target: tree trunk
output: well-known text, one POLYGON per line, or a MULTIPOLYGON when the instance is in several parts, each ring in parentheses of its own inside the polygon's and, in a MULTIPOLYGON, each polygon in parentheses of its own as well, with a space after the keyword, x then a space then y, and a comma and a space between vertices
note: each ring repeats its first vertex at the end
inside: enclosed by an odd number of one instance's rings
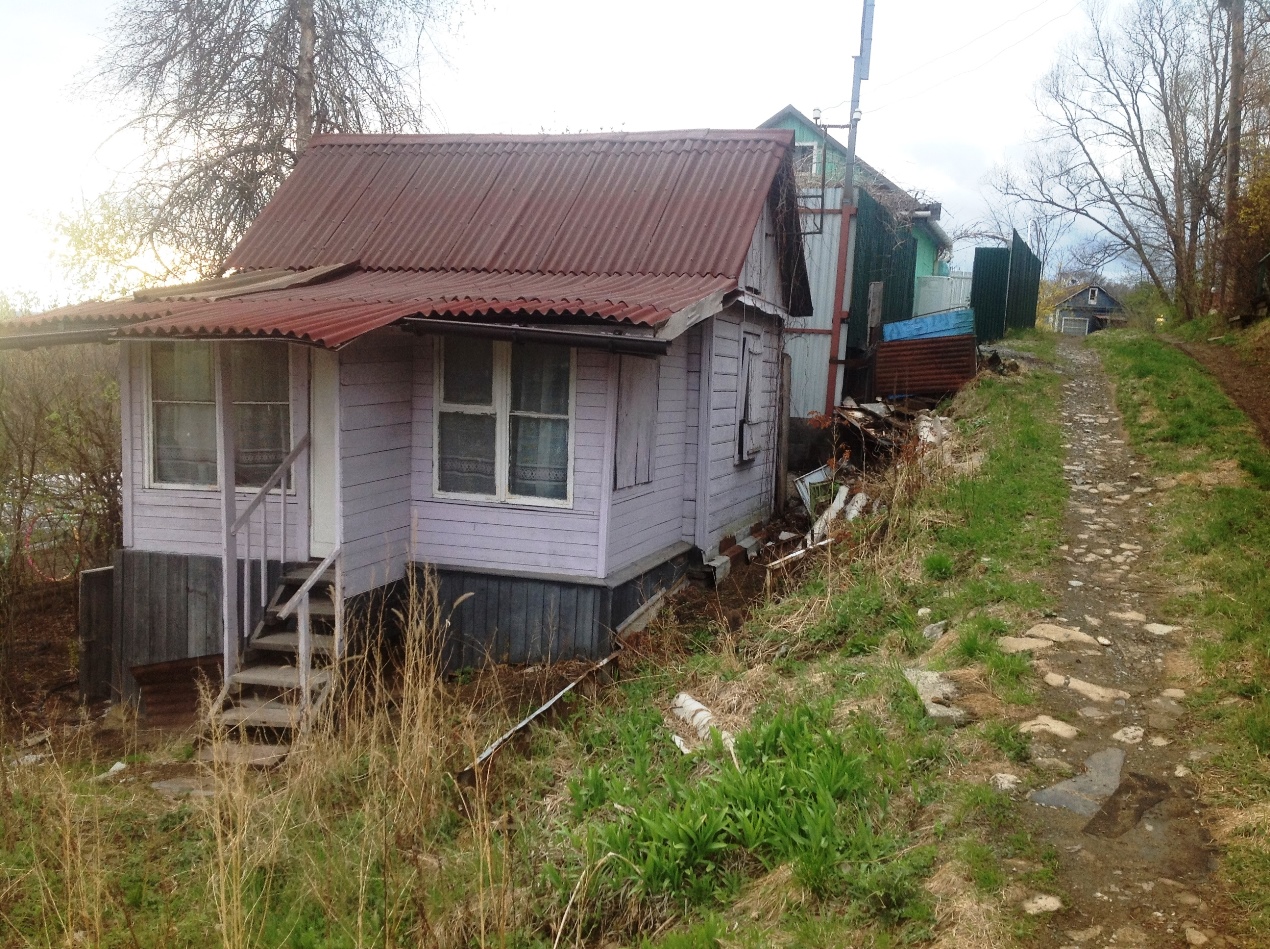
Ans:
POLYGON ((316 32, 313 0, 297 0, 297 17, 299 28, 299 53, 296 75, 296 160, 306 148, 313 133, 313 107, 315 80, 314 64, 316 40, 316 32))
POLYGON ((1227 127, 1226 200, 1223 231, 1222 300, 1223 308, 1228 308, 1232 302, 1234 284, 1233 271, 1235 259, 1234 237, 1238 206, 1240 154, 1245 71, 1245 47, 1244 0, 1229 0, 1231 38, 1230 61, 1230 92, 1227 127))

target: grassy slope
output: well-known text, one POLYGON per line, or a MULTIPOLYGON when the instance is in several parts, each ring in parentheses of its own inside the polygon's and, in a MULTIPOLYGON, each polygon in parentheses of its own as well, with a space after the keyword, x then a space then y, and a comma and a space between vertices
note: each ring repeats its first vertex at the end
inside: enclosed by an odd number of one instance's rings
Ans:
POLYGON ((1197 765, 1210 802, 1222 808, 1227 819, 1221 828, 1230 856, 1225 869, 1262 935, 1270 935, 1270 772, 1265 757, 1270 751, 1270 580, 1266 551, 1270 549, 1270 457, 1246 419, 1200 366, 1165 341, 1144 334, 1099 334, 1095 341, 1117 386, 1117 399, 1136 449, 1148 458, 1154 473, 1167 479, 1157 502, 1154 564, 1176 591, 1166 604, 1171 619, 1198 631, 1193 648, 1203 671, 1203 687, 1190 701, 1213 747, 1221 750, 1212 760, 1197 765))
MULTIPOLYGON (((1000 703, 1028 702, 1028 660, 997 651, 994 636, 1021 628, 1049 603, 1039 580, 1053 559, 1065 495, 1058 424, 1059 378, 1045 371, 983 381, 960 397, 955 410, 964 441, 985 452, 979 471, 919 488, 852 541, 813 569, 795 591, 764 608, 736 636, 719 627, 684 628, 668 616, 657 635, 680 646, 633 670, 594 703, 581 700, 499 759, 488 793, 464 806, 436 775, 404 771, 411 745, 329 741, 287 776, 232 775, 231 788, 211 801, 169 806, 138 785, 91 783, 104 764, 77 760, 8 777, 0 801, 0 945, 60 945, 69 931, 100 945, 201 945, 218 926, 226 944, 311 947, 397 944, 551 946, 557 935, 672 947, 711 946, 726 932, 731 945, 888 945, 922 939, 933 933, 938 899, 978 909, 979 929, 1027 928, 997 905, 1009 880, 1003 859, 1028 860, 1027 881, 1052 886, 1052 858, 1034 845, 1008 798, 963 775, 971 765, 1025 759, 1027 747, 999 722, 951 732, 932 726, 900 674, 928 645, 920 630, 927 621, 953 620, 955 644, 932 662, 977 668, 1000 703), (718 742, 689 757, 675 749, 662 711, 682 688, 751 723, 737 734, 735 758, 718 742), (406 793, 437 813, 422 817, 406 793)), ((475 715, 449 709, 450 762, 499 723, 464 733, 475 715)))

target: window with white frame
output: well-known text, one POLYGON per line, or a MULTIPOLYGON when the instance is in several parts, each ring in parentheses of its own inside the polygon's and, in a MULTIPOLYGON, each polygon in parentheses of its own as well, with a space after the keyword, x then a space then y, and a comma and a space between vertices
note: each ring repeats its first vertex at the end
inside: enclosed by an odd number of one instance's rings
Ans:
MULTIPOLYGON (((214 377, 214 353, 210 342, 156 342, 149 345, 150 430, 149 434, 150 482, 155 485, 216 488, 218 480, 216 442, 217 410, 214 377)), ((263 484, 290 450, 289 352, 285 343, 247 342, 230 346, 232 399, 234 403, 236 486, 253 487, 263 484)))
POLYGON ((1098 292, 1096 288, 1090 288, 1088 292, 1088 305, 1096 305, 1098 292))
POLYGON ((572 421, 574 405, 574 352, 567 346, 533 343, 513 343, 455 336, 442 338, 438 346, 435 443, 435 489, 439 495, 473 496, 488 500, 558 504, 572 501, 572 421))

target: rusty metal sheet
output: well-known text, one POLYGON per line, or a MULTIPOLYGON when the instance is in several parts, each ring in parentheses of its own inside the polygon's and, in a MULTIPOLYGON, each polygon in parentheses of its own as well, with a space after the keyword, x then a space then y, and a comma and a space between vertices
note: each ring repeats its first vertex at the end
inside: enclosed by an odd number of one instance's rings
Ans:
POLYGON ((876 355, 876 395, 883 396, 919 395, 938 396, 954 392, 974 377, 977 371, 977 346, 974 334, 945 337, 885 342, 878 345, 876 355))
POLYGON ((237 268, 306 267, 358 259, 365 268, 540 271, 571 274, 627 273, 738 275, 755 223, 794 135, 786 130, 706 131, 567 136, 322 136, 315 139, 295 170, 231 254, 229 264, 237 268))
POLYGON ((206 656, 132 667, 130 671, 138 684, 141 696, 140 712, 146 725, 159 728, 184 728, 196 723, 199 709, 199 681, 205 679, 212 696, 220 688, 222 657, 218 655, 206 656))

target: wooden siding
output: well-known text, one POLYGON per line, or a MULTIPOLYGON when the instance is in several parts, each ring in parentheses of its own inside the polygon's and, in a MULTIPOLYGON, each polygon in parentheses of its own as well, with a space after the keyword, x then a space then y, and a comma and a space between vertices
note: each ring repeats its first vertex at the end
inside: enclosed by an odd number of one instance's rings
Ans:
MULTIPOLYGON (((156 552, 123 550, 115 552, 113 574, 115 647, 111 665, 111 684, 115 694, 134 699, 137 687, 129 670, 133 667, 220 653, 222 648, 221 625, 221 567, 219 558, 156 552)), ((253 592, 258 594, 258 584, 253 584, 253 592)))
POLYGON ((690 329, 682 338, 685 344, 685 384, 686 402, 684 443, 682 447, 683 459, 683 493, 680 541, 695 544, 697 483, 699 443, 701 391, 702 342, 705 326, 699 324, 690 329))
POLYGON ((673 342, 668 353, 660 358, 659 387, 657 398, 652 480, 648 483, 613 491, 609 518, 607 574, 611 574, 682 539, 684 531, 685 454, 684 443, 687 438, 689 409, 688 340, 683 335, 673 342))
POLYGON ((484 665, 486 661, 522 663, 606 655, 608 651, 611 591, 604 585, 437 569, 438 593, 443 611, 467 592, 474 594, 450 614, 444 650, 444 661, 447 669, 484 665))
POLYGON ((774 439, 780 353, 775 319, 734 305, 713 318, 710 360, 710 436, 709 441, 705 549, 711 550, 723 535, 748 526, 767 517, 771 510, 775 475, 776 455, 774 439), (759 440, 763 446, 756 457, 740 464, 736 462, 737 426, 737 391, 740 347, 746 331, 761 333, 763 353, 762 380, 763 430, 759 440))
MULTIPOLYGON (((123 480, 124 546, 145 551, 221 556, 221 503, 219 489, 147 487, 147 423, 146 344, 129 343, 123 346, 126 354, 121 361, 121 406, 125 476, 123 480)), ((301 559, 307 550, 307 471, 299 473, 294 491, 288 498, 288 553, 292 559, 301 559)), ((307 353, 300 347, 291 347, 292 428, 296 439, 307 429, 307 372, 296 369, 299 362, 307 367, 307 353)), ((267 503, 271 551, 276 554, 280 522, 276 496, 267 503)), ((237 499, 241 509, 250 501, 251 491, 239 491, 237 499)), ((259 516, 253 517, 255 545, 258 553, 259 516)))
POLYGON ((413 337, 393 328, 363 338, 340 352, 340 476, 344 594, 351 597, 404 577, 409 554, 412 479, 411 418, 415 366, 413 337))
POLYGON ((607 432, 610 364, 617 362, 606 353, 585 349, 577 350, 573 504, 570 508, 459 500, 433 497, 433 458, 434 340, 422 336, 415 345, 412 458, 413 462, 413 559, 443 567, 493 568, 595 577, 599 571, 599 517, 606 452, 611 451, 607 432))
POLYGON ((769 202, 764 202, 763 213, 758 222, 738 280, 740 288, 783 309, 785 305, 775 233, 776 229, 769 202))
POLYGON ((106 567, 81 571, 79 579, 79 676, 81 701, 90 702, 111 697, 111 660, 115 650, 114 567, 106 567))

